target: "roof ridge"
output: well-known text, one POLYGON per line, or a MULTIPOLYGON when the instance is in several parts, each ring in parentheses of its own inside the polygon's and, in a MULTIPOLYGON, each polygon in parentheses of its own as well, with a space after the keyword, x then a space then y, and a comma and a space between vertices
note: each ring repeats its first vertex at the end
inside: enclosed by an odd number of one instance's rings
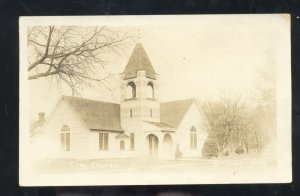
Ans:
POLYGON ((188 101, 195 101, 198 99, 196 98, 188 98, 186 99, 181 99, 170 101, 161 102, 160 104, 169 103, 175 102, 188 101))
POLYGON ((63 94, 62 99, 71 100, 71 99, 76 100, 74 99, 84 101, 90 101, 102 103, 106 103, 120 105, 120 103, 117 103, 105 101, 92 99, 84 98, 70 96, 64 95, 63 94))

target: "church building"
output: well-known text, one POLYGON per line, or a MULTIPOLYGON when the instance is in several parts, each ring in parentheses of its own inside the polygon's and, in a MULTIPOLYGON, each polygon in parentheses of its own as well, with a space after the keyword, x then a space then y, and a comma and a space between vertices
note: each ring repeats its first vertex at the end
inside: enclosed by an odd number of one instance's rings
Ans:
MULTIPOLYGON (((159 77, 149 59, 141 43, 137 43, 127 64, 123 73, 120 74, 121 80, 120 84, 121 96, 120 104, 113 103, 67 96, 63 96, 47 119, 43 119, 43 123, 36 123, 42 126, 38 128, 38 134, 31 134, 32 147, 46 158, 87 158, 91 159, 104 158, 113 158, 152 157, 164 159, 174 159, 176 152, 180 151, 181 157, 201 157, 204 143, 208 135, 206 128, 207 122, 198 102, 197 99, 190 99, 166 102, 160 102, 159 95, 159 77)), ((32 128, 30 132, 36 132, 32 128)))

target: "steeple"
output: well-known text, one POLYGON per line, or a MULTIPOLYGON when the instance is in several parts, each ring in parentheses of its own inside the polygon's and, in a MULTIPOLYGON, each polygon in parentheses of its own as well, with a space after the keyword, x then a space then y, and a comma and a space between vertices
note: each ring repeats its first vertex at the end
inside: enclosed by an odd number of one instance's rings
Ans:
POLYGON ((137 71, 139 70, 143 70, 146 72, 146 76, 147 78, 156 79, 156 73, 141 43, 137 43, 133 51, 125 69, 123 73, 125 74, 124 80, 125 79, 136 78, 137 76, 137 71))
POLYGON ((160 122, 160 117, 159 88, 159 76, 155 71, 141 43, 137 43, 131 55, 124 71, 121 75, 121 86, 120 84, 121 92, 121 121, 122 127, 126 128, 126 129, 139 131, 142 129, 143 121, 160 122))

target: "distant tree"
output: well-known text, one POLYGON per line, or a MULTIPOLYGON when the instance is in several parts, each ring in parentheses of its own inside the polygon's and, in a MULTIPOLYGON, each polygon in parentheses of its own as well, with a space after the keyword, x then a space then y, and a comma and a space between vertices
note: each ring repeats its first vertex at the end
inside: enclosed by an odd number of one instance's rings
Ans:
POLYGON ((255 86, 254 98, 256 102, 255 113, 254 112, 252 118, 256 123, 254 129, 254 138, 255 144, 258 148, 259 151, 269 145, 271 141, 275 139, 276 135, 276 112, 277 114, 276 107, 276 76, 273 69, 267 72, 260 72, 260 78, 254 86, 255 86))
POLYGON ((28 79, 33 80, 45 77, 53 77, 58 83, 62 81, 65 83, 72 89, 73 93, 78 91, 76 88, 80 85, 89 85, 93 82, 101 82, 111 76, 110 75, 105 68, 107 62, 107 57, 113 54, 118 54, 125 49, 128 43, 132 40, 133 36, 126 32, 122 32, 103 26, 84 27, 72 26, 33 26, 28 29, 28 79))

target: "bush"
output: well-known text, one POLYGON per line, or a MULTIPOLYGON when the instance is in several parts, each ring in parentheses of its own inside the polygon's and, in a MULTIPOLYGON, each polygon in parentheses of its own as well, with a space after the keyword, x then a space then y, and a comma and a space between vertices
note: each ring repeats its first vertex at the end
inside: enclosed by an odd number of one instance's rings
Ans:
POLYGON ((225 156, 229 156, 229 151, 226 151, 224 155, 225 156))
POLYGON ((211 140, 207 140, 204 144, 202 151, 202 156, 205 158, 209 158, 218 157, 219 151, 217 145, 214 141, 211 140))
POLYGON ((179 145, 177 145, 175 153, 175 158, 176 160, 182 158, 182 154, 179 148, 179 145))
POLYGON ((237 154, 244 154, 245 152, 245 151, 241 146, 239 147, 235 150, 236 155, 237 154))

